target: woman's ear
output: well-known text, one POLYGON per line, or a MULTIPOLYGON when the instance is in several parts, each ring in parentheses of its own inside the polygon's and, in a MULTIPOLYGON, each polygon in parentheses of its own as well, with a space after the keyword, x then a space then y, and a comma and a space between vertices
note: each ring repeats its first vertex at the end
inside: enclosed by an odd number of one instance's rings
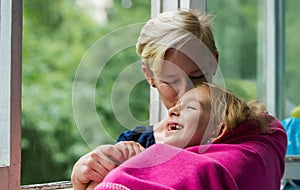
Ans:
POLYGON ((216 64, 215 66, 214 64, 215 68, 213 68, 213 75, 215 75, 216 71, 217 73, 219 59, 219 53, 216 49, 215 52, 214 56, 216 60, 216 64))
POLYGON ((216 49, 215 53, 215 57, 218 64, 219 61, 219 53, 216 49))
POLYGON ((153 81, 152 74, 150 74, 146 66, 144 65, 142 65, 142 70, 145 78, 149 84, 150 86, 155 87, 155 85, 153 81))

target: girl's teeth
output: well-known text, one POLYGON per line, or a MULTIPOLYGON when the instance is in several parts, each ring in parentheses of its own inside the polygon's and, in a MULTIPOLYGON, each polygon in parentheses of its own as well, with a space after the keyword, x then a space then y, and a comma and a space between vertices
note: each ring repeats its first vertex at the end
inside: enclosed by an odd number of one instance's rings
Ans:
POLYGON ((180 126, 176 125, 176 130, 181 130, 183 128, 180 126))
POLYGON ((174 130, 179 130, 183 129, 183 127, 178 125, 173 125, 169 126, 169 131, 174 130))

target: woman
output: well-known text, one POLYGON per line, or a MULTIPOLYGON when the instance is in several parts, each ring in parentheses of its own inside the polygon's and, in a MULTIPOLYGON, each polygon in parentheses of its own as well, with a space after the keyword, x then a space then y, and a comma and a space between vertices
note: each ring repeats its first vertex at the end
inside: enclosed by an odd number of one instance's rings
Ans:
MULTIPOLYGON (((209 15, 204 15, 199 12, 191 10, 189 11, 178 10, 173 12, 165 12, 147 22, 142 29, 137 44, 137 52, 143 61, 142 70, 146 79, 150 85, 158 90, 161 99, 167 109, 173 106, 177 101, 185 92, 201 82, 211 82, 213 76, 217 69, 218 52, 215 43, 211 27, 211 19, 209 15)), ((156 142, 160 142, 160 134, 158 130, 153 130, 153 126, 146 127, 140 126, 132 130, 126 131, 120 135, 117 141, 135 141, 140 143, 143 147, 147 148, 156 142)))
POLYGON ((223 189, 238 190, 253 190, 280 189, 280 183, 284 170, 284 160, 287 142, 285 132, 279 121, 267 114, 257 106, 249 106, 232 94, 208 83, 204 83, 189 91, 181 97, 179 102, 173 107, 169 109, 169 116, 161 127, 164 134, 163 144, 157 144, 142 152, 142 147, 136 150, 129 147, 136 142, 121 142, 116 145, 116 151, 126 157, 128 150, 133 150, 137 156, 133 156, 128 160, 108 173, 102 182, 97 186, 95 190, 114 189, 145 189, 149 190, 180 189, 219 190, 223 189))

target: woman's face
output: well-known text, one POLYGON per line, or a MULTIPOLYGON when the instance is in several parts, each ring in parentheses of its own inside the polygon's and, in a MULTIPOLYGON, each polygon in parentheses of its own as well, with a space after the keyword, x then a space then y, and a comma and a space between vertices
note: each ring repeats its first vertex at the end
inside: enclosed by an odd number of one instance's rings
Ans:
POLYGON ((207 87, 199 87, 189 91, 181 97, 177 104, 173 107, 169 109, 169 116, 167 120, 162 127, 163 139, 162 143, 171 145, 176 147, 183 148, 192 146, 200 144, 203 137, 206 129, 208 125, 211 113, 211 100, 209 95, 209 91, 207 87))
POLYGON ((193 88, 195 84, 197 84, 206 81, 206 79, 204 75, 197 65, 188 57, 184 54, 178 51, 174 53, 175 50, 168 50, 166 53, 164 62, 162 65, 160 74, 156 75, 152 80, 153 83, 157 89, 159 93, 161 99, 165 105, 168 109, 175 105, 178 100, 184 93, 193 88))

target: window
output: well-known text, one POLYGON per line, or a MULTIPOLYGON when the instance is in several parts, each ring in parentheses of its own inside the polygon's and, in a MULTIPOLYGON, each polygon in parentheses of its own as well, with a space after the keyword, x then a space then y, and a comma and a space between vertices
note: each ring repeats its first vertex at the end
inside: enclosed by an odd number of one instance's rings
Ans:
POLYGON ((0 17, 0 55, 1 59, 0 72, 0 85, 1 87, 0 96, 0 148, 1 146, 0 153, 0 167, 5 167, 10 165, 10 85, 11 79, 10 81, 11 75, 11 56, 10 52, 11 48, 11 27, 6 27, 11 25, 11 1, 5 0, 1 0, 0 3, 1 14, 0 17))
POLYGON ((297 31, 300 31, 300 24, 298 20, 300 13, 296 11, 297 7, 299 5, 299 1, 295 0, 285 1, 285 59, 285 67, 284 73, 285 79, 283 85, 283 90, 285 94, 285 118, 291 117, 291 112, 295 107, 300 105, 299 91, 300 67, 299 63, 298 58, 300 54, 300 50, 298 47, 300 43, 300 38, 296 35, 297 31))
POLYGON ((21 150, 20 146, 21 142, 21 75, 22 35, 22 2, 19 0, 0 0, 0 27, 0 55, 1 59, 0 66, 0 82, 1 86, 0 99, 0 141, 1 151, 0 160, 1 164, 0 171, 0 186, 9 189, 19 189, 20 181, 20 176, 21 150))
POLYGON ((220 72, 222 72, 225 82, 225 86, 241 97, 247 100, 257 98, 257 56, 257 46, 258 48, 257 40, 258 36, 257 31, 257 26, 259 21, 258 14, 258 1, 246 0, 244 1, 207 1, 207 12, 215 16, 214 23, 214 33, 218 50, 219 48, 219 60, 220 72))
MULTIPOLYGON (((221 55, 220 60, 221 69, 225 77, 228 87, 231 88, 242 97, 246 99, 257 98, 260 90, 257 88, 259 75, 257 64, 259 57, 260 48, 265 42, 259 40, 260 38, 257 32, 257 27, 262 20, 259 15, 262 4, 256 1, 249 0, 241 1, 212 1, 198 0, 183 0, 179 1, 169 0, 152 0, 151 11, 153 16, 161 11, 173 9, 180 7, 196 7, 200 9, 207 7, 207 12, 216 14, 215 27, 216 31, 215 35, 221 55)), ((22 50, 21 46, 22 42, 21 38, 22 34, 22 0, 0 0, 0 55, 1 59, 0 68, 0 84, 1 88, 0 97, 0 147, 0 186, 9 187, 9 189, 17 189, 20 183, 20 154, 21 150, 20 146, 21 120, 21 58, 22 50)), ((298 51, 297 46, 299 44, 296 35, 299 30, 297 19, 298 14, 296 10, 298 4, 298 0, 286 1, 286 59, 284 91, 287 99, 285 99, 286 107, 286 117, 288 116, 291 109, 300 104, 300 101, 297 96, 299 72, 300 70, 297 60, 298 51)), ((53 48, 53 42, 39 36, 36 40, 41 42, 45 39, 48 44, 49 50, 52 50, 58 61, 73 59, 69 53, 57 58, 59 50, 53 48)), ((71 35, 76 38, 78 30, 61 30, 61 34, 67 37, 68 43, 74 42, 71 35)), ((61 64, 53 65, 46 69, 41 62, 50 60, 36 60, 42 72, 48 69, 70 69, 69 67, 63 68, 61 64)), ((55 11, 58 8, 63 9, 57 1, 49 0, 51 1, 41 1, 40 5, 48 7, 52 5, 55 11)), ((52 14, 56 17, 52 21, 55 27, 61 20, 61 15, 57 14, 52 14)), ((31 16, 36 18, 34 14, 41 13, 48 18, 46 12, 37 12, 41 9, 37 9, 36 12, 28 12, 31 16)), ((61 163, 64 159, 63 154, 58 154, 54 158, 61 163)), ((66 45, 64 50, 82 52, 81 49, 68 49, 70 44, 64 44, 66 45)), ((51 112, 57 114, 56 108, 45 106, 51 112)), ((29 23, 28 27, 35 27, 42 26, 35 23, 29 23)), ((124 6, 129 6, 131 1, 122 1, 124 6)), ((85 40, 93 34, 84 32, 85 40)), ((49 77, 57 78, 62 76, 59 74, 49 75, 49 77)), ((29 146, 28 141, 24 140, 21 146, 29 146)), ((53 85, 59 86, 67 84, 66 83, 57 82, 53 85)), ((160 105, 153 105, 154 109, 161 110, 160 105)), ((53 93, 59 100, 61 93, 53 93)), ((58 134, 68 133, 63 128, 58 134)), ((152 121, 160 119, 161 115, 155 117, 152 121)), ((33 6, 40 1, 37 1, 31 4, 27 4, 33 6)), ((76 1, 63 1, 66 3, 73 3, 76 1)), ((75 22, 65 22, 73 26, 75 22)), ((48 35, 58 34, 50 31, 48 35)), ((68 80, 72 80, 72 76, 67 76, 68 80)), ((45 30, 45 26, 40 28, 34 28, 45 30)), ((111 16, 114 16, 114 12, 110 12, 111 16)), ((29 1, 24 1, 25 6, 29 1)), ((77 148, 70 151, 76 152, 77 148)), ((103 32, 109 32, 110 28, 103 32)), ((34 118, 38 121, 42 118, 34 118)), ((114 18, 118 20, 125 18, 114 18)), ((33 46, 40 44, 29 44, 33 46)), ((79 0, 76 3, 84 2, 79 0)), ((29 90, 36 90, 35 87, 29 90)), ((68 15, 72 12, 68 10, 68 15)), ((44 133, 50 132, 46 130, 44 133)))
POLYGON ((247 0, 243 1, 207 1, 208 12, 216 16, 214 24, 215 30, 215 36, 220 53, 219 64, 225 80, 226 87, 241 97, 246 100, 254 99, 258 99, 265 103, 269 112, 281 119, 283 118, 283 109, 284 105, 283 100, 282 84, 283 78, 284 50, 283 46, 284 38, 284 6, 282 1, 258 1, 247 0))

